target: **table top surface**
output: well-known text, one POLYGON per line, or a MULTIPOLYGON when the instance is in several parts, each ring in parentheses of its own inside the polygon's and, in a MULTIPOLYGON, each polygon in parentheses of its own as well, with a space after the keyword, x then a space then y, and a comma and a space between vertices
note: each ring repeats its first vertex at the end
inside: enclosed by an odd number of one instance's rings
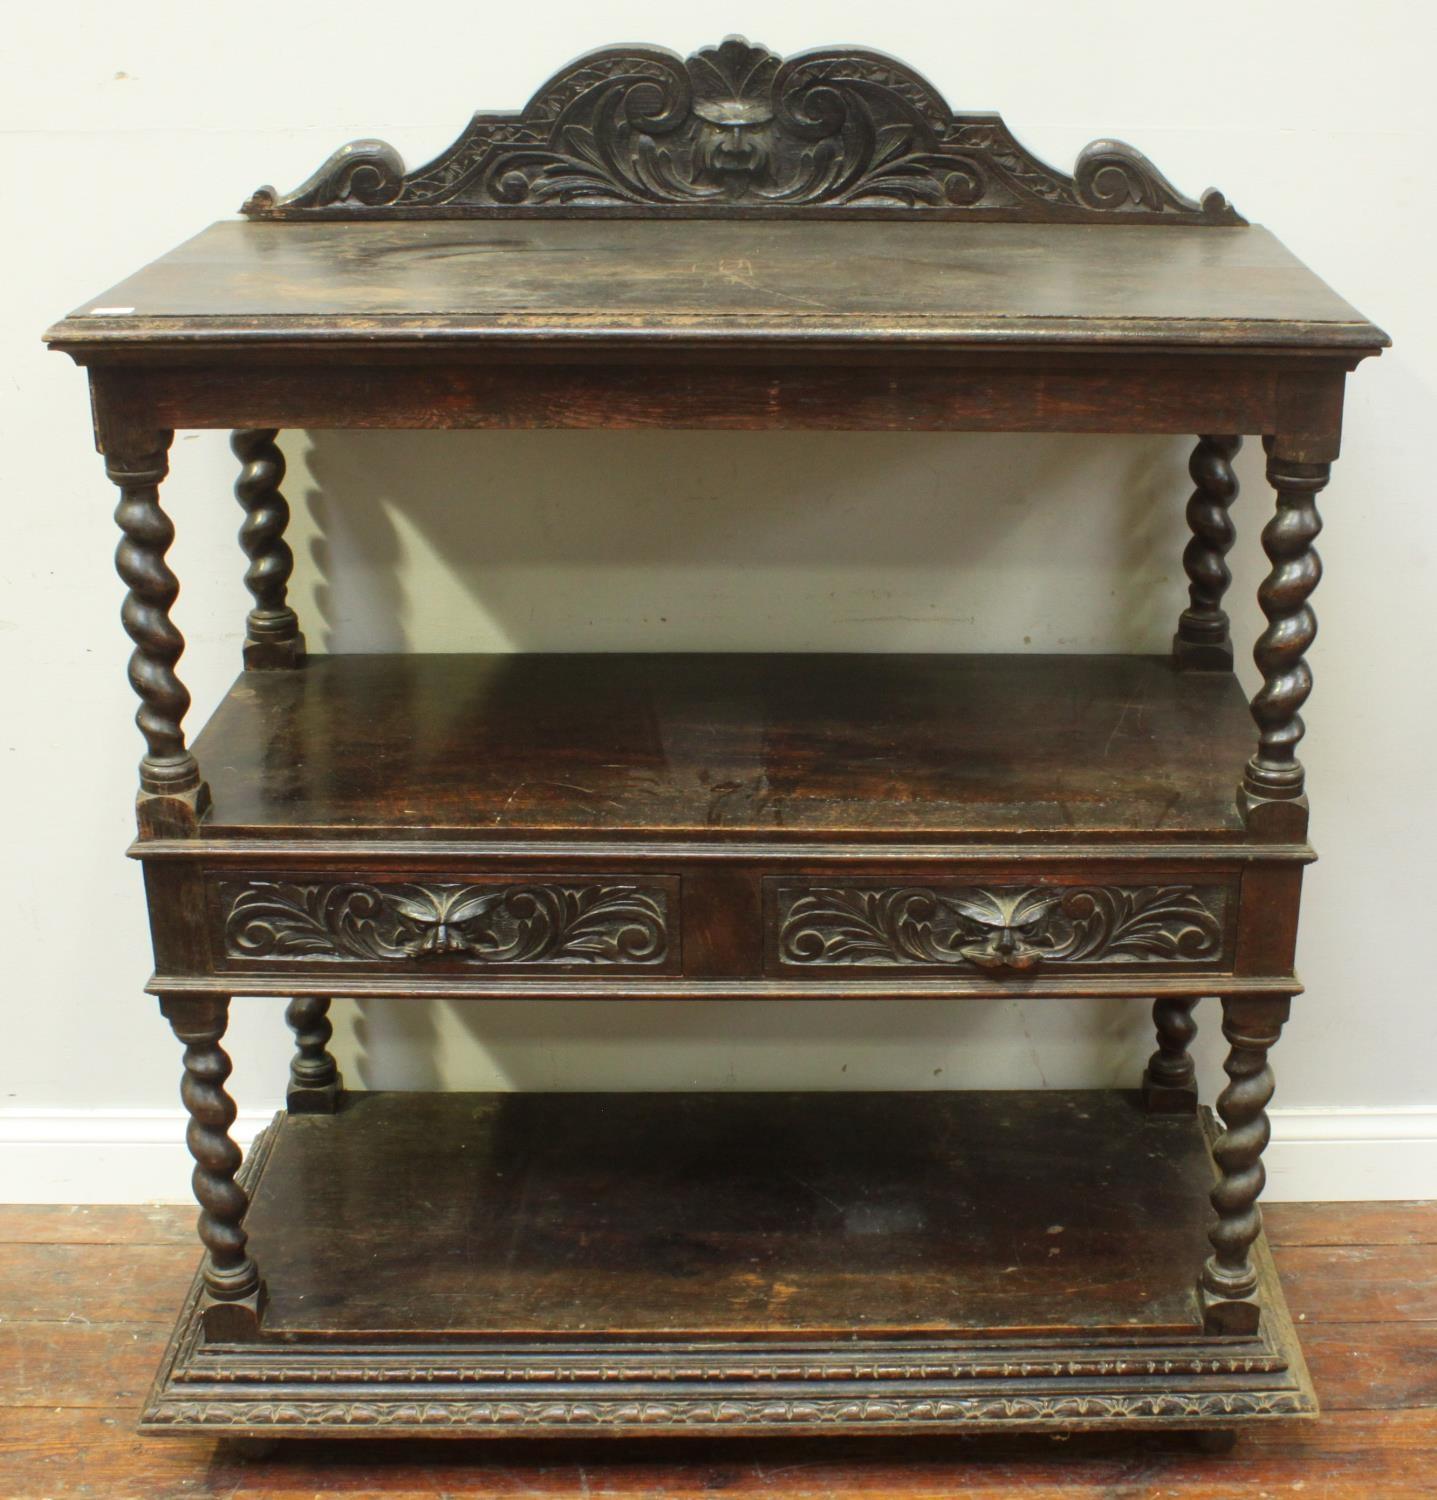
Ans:
POLYGON ((788 222, 514 218, 501 221, 217 223, 113 288, 89 300, 45 336, 59 347, 90 352, 278 342, 371 348, 380 343, 571 344, 891 343, 895 346, 1297 349, 1351 355, 1384 347, 1388 339, 1261 227, 917 222, 788 222))

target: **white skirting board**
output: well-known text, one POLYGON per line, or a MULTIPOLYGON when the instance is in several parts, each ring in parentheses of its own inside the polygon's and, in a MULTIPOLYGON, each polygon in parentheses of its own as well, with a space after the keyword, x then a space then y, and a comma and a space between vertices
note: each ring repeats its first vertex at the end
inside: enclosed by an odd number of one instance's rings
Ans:
MULTIPOLYGON (((184 1143, 186 1117, 181 1110, 11 1110, 0 1110, 0 1203, 188 1203, 190 1162, 184 1143)), ((1272 1111, 1273 1140, 1264 1157, 1269 1175, 1265 1201, 1337 1201, 1437 1199, 1437 1106, 1389 1110, 1345 1109, 1293 1109, 1272 1111)), ((234 1138, 244 1147, 272 1116, 272 1109, 242 1111, 233 1129, 234 1138)))

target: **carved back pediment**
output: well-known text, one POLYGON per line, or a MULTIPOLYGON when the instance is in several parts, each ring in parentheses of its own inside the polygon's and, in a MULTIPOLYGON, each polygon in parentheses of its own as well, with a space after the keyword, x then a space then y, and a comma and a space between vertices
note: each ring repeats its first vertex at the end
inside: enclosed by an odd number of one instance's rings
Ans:
POLYGON ((1199 202, 1183 196, 1136 150, 1116 140, 1097 140, 1081 152, 1072 176, 1051 168, 1021 146, 996 113, 955 114, 937 90, 913 69, 879 52, 849 47, 814 50, 785 59, 738 36, 684 58, 666 48, 617 46, 585 54, 552 77, 520 112, 477 113, 456 142, 433 161, 410 173, 393 147, 374 139, 346 144, 292 194, 259 188, 241 210, 252 219, 376 219, 529 216, 885 218, 902 215, 1032 222, 1244 223, 1219 191, 1209 190, 1199 202))

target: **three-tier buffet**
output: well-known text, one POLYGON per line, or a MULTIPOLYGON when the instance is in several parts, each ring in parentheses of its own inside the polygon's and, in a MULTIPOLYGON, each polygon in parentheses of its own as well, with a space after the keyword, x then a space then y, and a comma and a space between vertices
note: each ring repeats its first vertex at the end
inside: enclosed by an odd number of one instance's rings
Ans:
POLYGON ((618 1433, 1233 1427, 1316 1410, 1258 1217, 1273 1047, 1300 987, 1293 966, 1308 814, 1300 759, 1321 492, 1338 451, 1346 376, 1387 338, 1218 193, 1187 199, 1130 146, 1099 140, 1066 175, 1036 160, 993 114, 956 114, 918 73, 880 54, 846 47, 781 58, 733 37, 688 58, 646 46, 599 50, 559 71, 520 112, 477 114, 451 149, 413 172, 381 141, 349 144, 292 194, 260 188, 243 208, 74 312, 47 337, 88 370, 98 446, 119 496, 119 562, 143 739, 137 824, 157 965, 149 988, 181 1043, 204 1258, 142 1422, 240 1435, 618 1433), (644 428, 1192 434, 1188 596, 1169 655, 310 655, 291 604, 280 429, 644 428), (410 1094, 345 1088, 328 1047, 333 996, 409 1001, 956 999, 1129 997, 1152 1010, 1157 1050, 1130 1090, 865 1093, 410 1094), (232 428, 251 609, 241 676, 191 743, 161 492, 175 429, 232 428), (296 1043, 288 1105, 241 1162, 222 1040, 234 997, 285 997, 296 1043), (1242 435, 1262 439, 1272 491, 1255 698, 1240 691, 1223 603, 1242 435), (1190 1046, 1200 997, 1220 1006, 1229 1074, 1214 1119, 1200 1106, 1190 1046))

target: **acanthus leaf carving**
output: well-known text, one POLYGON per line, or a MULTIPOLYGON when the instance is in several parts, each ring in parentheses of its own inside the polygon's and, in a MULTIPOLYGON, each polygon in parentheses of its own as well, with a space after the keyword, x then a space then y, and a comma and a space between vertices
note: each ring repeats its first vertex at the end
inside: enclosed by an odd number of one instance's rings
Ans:
POLYGON ((783 965, 802 967, 883 965, 972 966, 980 970, 1027 974, 1045 963, 1218 963, 1223 956, 1228 893, 1222 888, 1181 886, 1004 888, 853 885, 779 888, 778 951, 783 965))
POLYGON ((1039 222, 1131 220, 1213 224, 1244 223, 1219 192, 1195 201, 1179 193, 1143 155, 1121 142, 1101 139, 1082 151, 1072 177, 1049 167, 1025 150, 996 114, 955 114, 932 85, 903 63, 868 49, 829 48, 783 58, 738 36, 687 57, 658 47, 615 47, 588 53, 550 79, 520 112, 477 114, 451 148, 408 175, 395 149, 380 140, 359 140, 341 148, 293 194, 260 188, 242 208, 250 218, 337 217, 484 217, 510 213, 774 217, 798 211, 821 217, 882 216, 903 213, 1039 222))
POLYGON ((229 958, 310 957, 388 961, 451 958, 484 965, 650 966, 662 963, 669 953, 667 893, 663 888, 604 882, 496 884, 321 882, 252 881, 221 885, 225 951, 229 958))

